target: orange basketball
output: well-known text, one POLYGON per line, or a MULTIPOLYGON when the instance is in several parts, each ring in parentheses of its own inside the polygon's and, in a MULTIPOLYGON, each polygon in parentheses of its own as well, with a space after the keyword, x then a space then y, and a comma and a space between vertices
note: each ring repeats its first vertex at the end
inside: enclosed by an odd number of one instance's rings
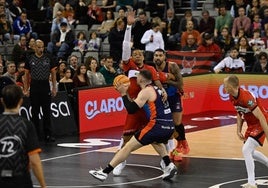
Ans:
POLYGON ((118 84, 130 84, 130 81, 128 77, 124 75, 119 75, 115 77, 113 83, 114 87, 115 86, 118 84))

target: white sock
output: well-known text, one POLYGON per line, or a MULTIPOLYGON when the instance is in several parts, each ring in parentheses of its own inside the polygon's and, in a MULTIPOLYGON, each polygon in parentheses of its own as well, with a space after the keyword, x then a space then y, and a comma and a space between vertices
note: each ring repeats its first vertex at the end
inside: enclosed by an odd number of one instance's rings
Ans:
POLYGON ((242 149, 242 151, 245 159, 246 169, 247 169, 248 181, 249 184, 255 185, 255 166, 253 156, 254 151, 259 145, 259 143, 257 141, 250 137, 249 136, 242 149))
POLYGON ((169 152, 173 151, 174 147, 175 148, 174 144, 174 140, 173 139, 169 139, 167 144, 165 144, 167 152, 169 153, 169 152))

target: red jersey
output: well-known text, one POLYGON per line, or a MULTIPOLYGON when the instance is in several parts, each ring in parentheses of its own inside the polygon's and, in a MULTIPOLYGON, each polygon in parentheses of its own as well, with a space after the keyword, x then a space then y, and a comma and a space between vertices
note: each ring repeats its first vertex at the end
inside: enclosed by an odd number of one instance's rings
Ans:
POLYGON ((129 97, 133 99, 137 97, 138 94, 141 89, 139 85, 137 83, 137 78, 135 77, 131 77, 130 75, 132 70, 137 72, 141 70, 149 70, 151 72, 152 76, 152 80, 154 81, 159 80, 159 77, 157 72, 154 67, 153 67, 149 65, 145 64, 141 67, 138 67, 133 60, 134 59, 130 59, 128 63, 126 65, 124 62, 123 67, 123 69, 126 74, 130 79, 130 86, 128 90, 129 97))

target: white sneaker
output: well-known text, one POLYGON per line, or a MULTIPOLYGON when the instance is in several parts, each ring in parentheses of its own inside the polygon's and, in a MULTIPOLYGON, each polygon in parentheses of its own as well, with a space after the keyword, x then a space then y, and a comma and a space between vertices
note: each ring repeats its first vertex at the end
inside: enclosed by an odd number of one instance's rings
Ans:
POLYGON ((103 169, 99 169, 101 170, 90 170, 89 173, 91 175, 95 178, 101 181, 103 181, 107 179, 108 175, 108 174, 103 172, 103 169))
POLYGON ((171 179, 177 172, 177 168, 174 164, 174 163, 171 162, 167 167, 165 167, 163 171, 165 173, 162 175, 162 179, 165 180, 171 179))
POLYGON ((116 166, 113 170, 113 175, 117 175, 116 176, 120 175, 122 171, 126 165, 126 160, 116 166))
POLYGON ((252 185, 248 183, 242 186, 244 188, 257 188, 257 185, 252 185))

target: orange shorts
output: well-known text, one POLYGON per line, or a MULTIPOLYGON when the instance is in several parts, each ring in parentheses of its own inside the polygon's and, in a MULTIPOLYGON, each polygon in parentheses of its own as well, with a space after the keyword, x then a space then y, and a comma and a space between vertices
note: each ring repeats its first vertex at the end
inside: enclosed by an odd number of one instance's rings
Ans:
POLYGON ((262 128, 259 124, 254 124, 256 125, 252 125, 248 126, 248 127, 245 133, 245 138, 248 138, 249 136, 253 138, 262 146, 264 142, 265 138, 265 136, 264 132, 262 128))
POLYGON ((133 114, 127 114, 126 120, 125 124, 123 128, 123 135, 133 135, 136 131, 141 130, 148 122, 148 118, 147 120, 146 114, 143 108, 142 108, 133 114))

